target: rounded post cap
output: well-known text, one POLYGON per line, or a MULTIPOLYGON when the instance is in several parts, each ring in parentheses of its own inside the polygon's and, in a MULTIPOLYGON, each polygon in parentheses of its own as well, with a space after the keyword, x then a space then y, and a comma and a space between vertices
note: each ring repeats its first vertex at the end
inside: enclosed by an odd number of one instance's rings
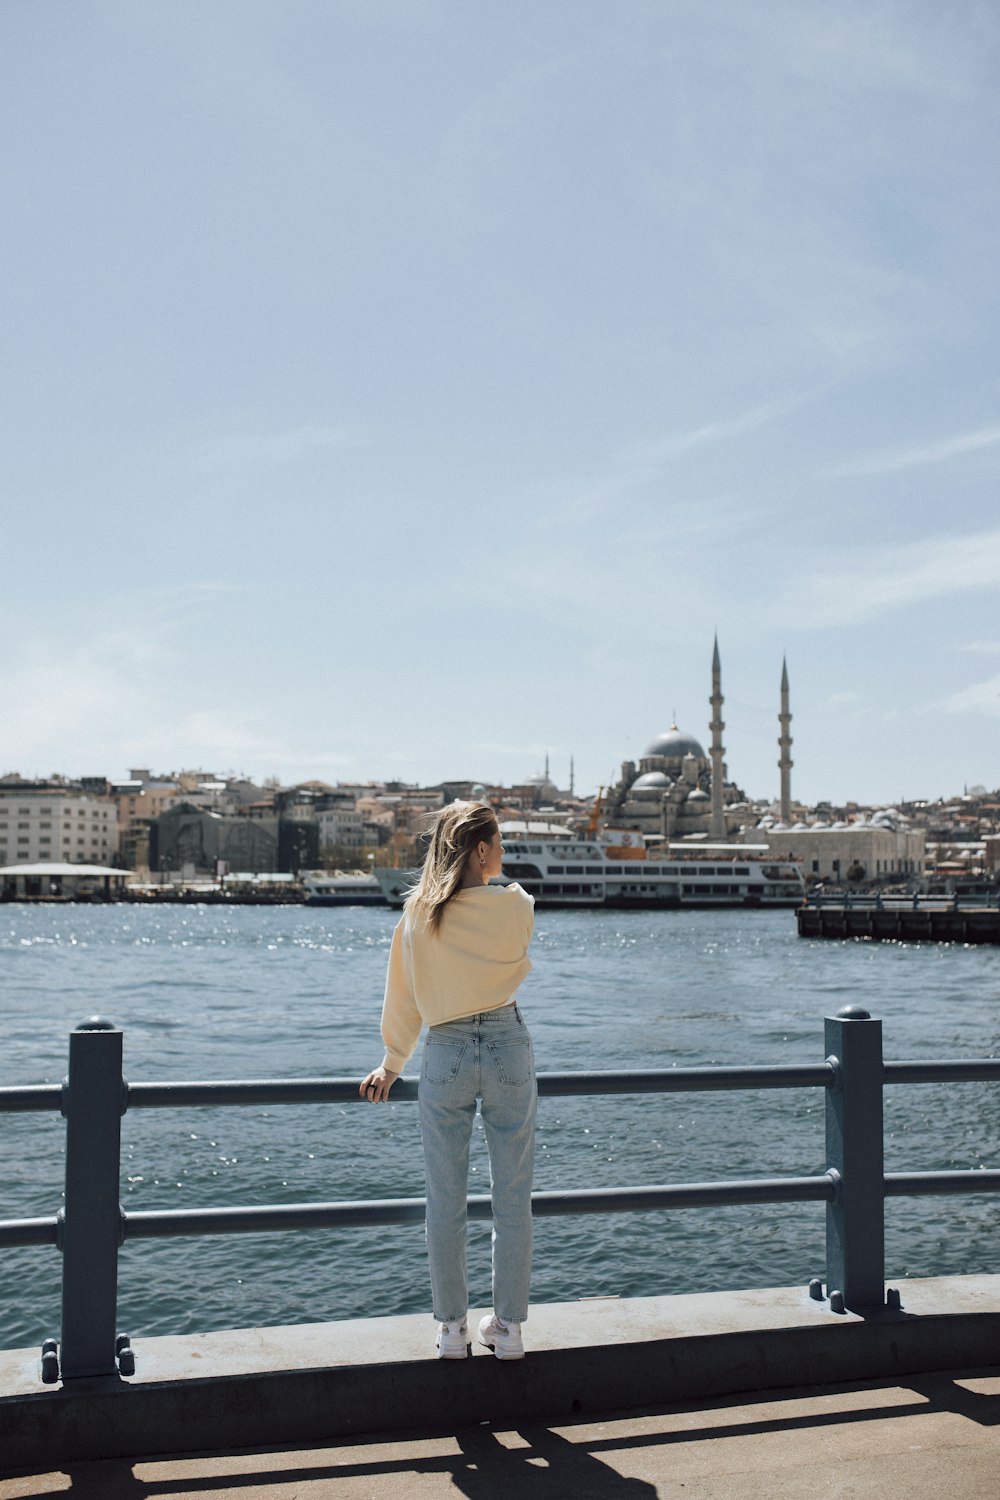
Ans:
POLYGON ((75 1029, 78 1031, 114 1031, 118 1029, 113 1022, 106 1018, 98 1016, 93 1016, 80 1023, 75 1029))
POLYGON ((848 1005, 837 1011, 837 1019, 852 1020, 868 1020, 872 1019, 869 1011, 861 1006, 853 1005, 848 1005))

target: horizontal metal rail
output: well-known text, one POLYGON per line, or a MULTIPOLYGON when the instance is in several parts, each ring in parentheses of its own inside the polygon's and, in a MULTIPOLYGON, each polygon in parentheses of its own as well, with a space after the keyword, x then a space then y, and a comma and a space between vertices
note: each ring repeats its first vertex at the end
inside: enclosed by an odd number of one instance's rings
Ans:
MULTIPOLYGON (((641 1071, 599 1070, 541 1073, 537 1079, 539 1097, 561 1097, 579 1095, 627 1095, 631 1094, 831 1087, 836 1073, 832 1063, 761 1066, 673 1068, 641 1071)), ((163 1108, 228 1105, 343 1103, 359 1101, 359 1079, 320 1079, 160 1082, 127 1085, 128 1108, 163 1108)), ((418 1080, 401 1078, 393 1086, 390 1098, 399 1102, 417 1100, 418 1080)))
MULTIPOLYGON (((698 1067, 635 1071, 597 1070, 542 1073, 537 1078, 539 1097, 751 1090, 832 1087, 836 1071, 829 1062, 813 1064, 787 1064, 768 1066, 698 1067)), ((358 1078, 330 1078, 176 1081, 125 1083, 126 1108, 178 1108, 330 1103, 341 1104, 359 1101, 358 1078)), ((0 1088, 0 1113, 61 1110, 63 1093, 60 1084, 0 1088)), ((417 1100, 418 1080, 401 1078, 393 1086, 391 1098, 398 1102, 417 1100)))
POLYGON ((885 1174, 885 1197, 913 1197, 1000 1192, 1000 1171, 994 1170, 968 1169, 964 1170, 885 1174))
MULTIPOLYGON (((426 1217, 424 1197, 323 1203, 243 1206, 197 1210, 150 1210, 123 1215, 124 1240, 320 1229, 341 1229, 419 1223, 426 1217)), ((735 1180, 717 1182, 541 1192, 532 1194, 532 1212, 535 1217, 625 1213, 773 1203, 836 1201, 838 1174, 829 1172, 818 1176, 735 1180)), ((972 1169, 957 1171, 885 1174, 885 1197, 909 1197, 1000 1192, 1000 1171, 972 1169)), ((58 1220, 53 1217, 0 1222, 0 1247, 8 1248, 58 1243, 58 1220)), ((489 1195, 475 1195, 467 1199, 468 1218, 483 1221, 493 1215, 489 1195)))
POLYGON ((0 1248, 9 1248, 40 1245, 56 1245, 58 1241, 58 1222, 56 1217, 52 1217, 16 1220, 0 1221, 0 1248))
POLYGON ((1000 1059, 971 1059, 948 1061, 892 1061, 884 1063, 884 1083, 889 1084, 909 1084, 1000 1081, 1000 1059))
MULTIPOLYGON (((124 1216, 124 1240, 218 1234, 258 1233, 297 1229, 337 1229, 423 1222, 427 1201, 422 1197, 319 1204, 293 1204, 196 1210, 139 1211, 124 1216)), ((836 1173, 812 1177, 752 1179, 707 1183, 541 1192, 532 1194, 532 1213, 536 1217, 626 1213, 672 1209, 791 1202, 833 1202, 836 1192, 836 1173)), ((467 1199, 468 1218, 483 1221, 492 1217, 491 1197, 477 1194, 467 1199)))
MULTIPOLYGON (((539 1097, 553 1097, 789 1089, 834 1086, 836 1069, 831 1062, 763 1066, 687 1067, 637 1071, 595 1070, 541 1073, 537 1078, 539 1097)), ((344 1078, 172 1081, 125 1084, 127 1108, 213 1107, 356 1102, 359 1098, 357 1078, 344 1078)), ((936 1062, 904 1061, 883 1063, 886 1084, 1000 1081, 1000 1059, 988 1058, 936 1062)), ((47 1084, 21 1087, 0 1087, 0 1113, 58 1111, 62 1108, 63 1086, 47 1084)), ((400 1102, 417 1100, 418 1080, 401 1078, 394 1084, 391 1099, 400 1102)))
POLYGON ((0 1087, 0 1113, 60 1111, 62 1102, 62 1086, 55 1084, 17 1087, 13 1086, 0 1087))

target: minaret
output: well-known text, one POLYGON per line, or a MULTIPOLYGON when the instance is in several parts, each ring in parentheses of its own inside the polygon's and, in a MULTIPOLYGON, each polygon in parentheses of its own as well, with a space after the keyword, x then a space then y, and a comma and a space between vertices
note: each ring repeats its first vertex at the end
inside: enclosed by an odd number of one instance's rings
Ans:
POLYGON ((712 764, 711 783, 711 807, 710 838, 723 841, 726 837, 723 794, 724 771, 722 733, 725 726, 721 716, 723 701, 721 686, 721 666, 716 635, 714 646, 712 669, 712 694, 710 701, 713 713, 710 725, 712 740, 710 755, 712 764))
POLYGON ((569 791, 571 799, 574 795, 574 758, 571 754, 570 763, 570 768, 569 791))
POLYGON ((792 717, 789 708, 789 687, 786 661, 783 657, 783 665, 781 683, 781 709, 779 715, 779 721, 781 730, 779 738, 780 757, 778 763, 780 771, 780 820, 787 825, 791 824, 791 793, 790 776, 793 763, 791 756, 792 738, 789 731, 792 717))

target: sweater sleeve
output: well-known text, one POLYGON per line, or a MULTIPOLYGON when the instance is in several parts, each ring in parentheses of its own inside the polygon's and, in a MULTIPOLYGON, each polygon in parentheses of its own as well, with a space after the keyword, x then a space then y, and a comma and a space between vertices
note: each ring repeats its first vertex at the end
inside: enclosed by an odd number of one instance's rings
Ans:
POLYGON ((399 921, 393 933, 388 966, 382 1015, 381 1032, 385 1048, 383 1065, 389 1072, 402 1073, 417 1044, 422 1023, 413 992, 412 967, 409 945, 404 929, 405 918, 399 921))

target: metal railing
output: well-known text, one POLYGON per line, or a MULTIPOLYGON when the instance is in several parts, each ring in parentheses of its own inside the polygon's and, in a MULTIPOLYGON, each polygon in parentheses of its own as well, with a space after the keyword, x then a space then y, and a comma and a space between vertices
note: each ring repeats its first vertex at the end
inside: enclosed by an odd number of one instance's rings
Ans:
MULTIPOLYGON (((46 1381, 134 1373, 134 1356, 127 1337, 116 1333, 118 1252, 121 1245, 134 1239, 418 1223, 426 1212, 423 1198, 124 1212, 119 1201, 121 1118, 127 1109, 360 1102, 355 1079, 127 1083, 122 1075, 123 1034, 109 1022, 95 1017, 71 1033, 67 1082, 57 1085, 0 1088, 0 1113, 61 1110, 67 1122, 65 1205, 54 1217, 0 1221, 0 1248, 55 1244, 63 1256, 61 1340, 43 1344, 42 1373, 46 1381)), ((887 1305, 884 1278, 884 1201, 888 1197, 1000 1192, 1000 1169, 885 1174, 883 1156, 883 1086, 890 1083, 1000 1082, 1000 1059, 921 1062, 884 1062, 881 1022, 859 1007, 847 1007, 825 1021, 825 1059, 817 1064, 666 1069, 638 1072, 559 1072, 538 1075, 539 1096, 597 1095, 822 1088, 825 1092, 827 1171, 817 1175, 533 1193, 535 1216, 610 1213, 770 1203, 824 1202, 826 1206, 826 1287, 831 1311, 869 1312, 887 1305)), ((488 1195, 468 1198, 469 1218, 487 1219, 492 1211, 488 1195)), ((416 1100, 417 1082, 400 1078, 392 1092, 395 1100, 416 1100)), ((816 1278, 809 1291, 821 1301, 824 1285, 816 1278)))

